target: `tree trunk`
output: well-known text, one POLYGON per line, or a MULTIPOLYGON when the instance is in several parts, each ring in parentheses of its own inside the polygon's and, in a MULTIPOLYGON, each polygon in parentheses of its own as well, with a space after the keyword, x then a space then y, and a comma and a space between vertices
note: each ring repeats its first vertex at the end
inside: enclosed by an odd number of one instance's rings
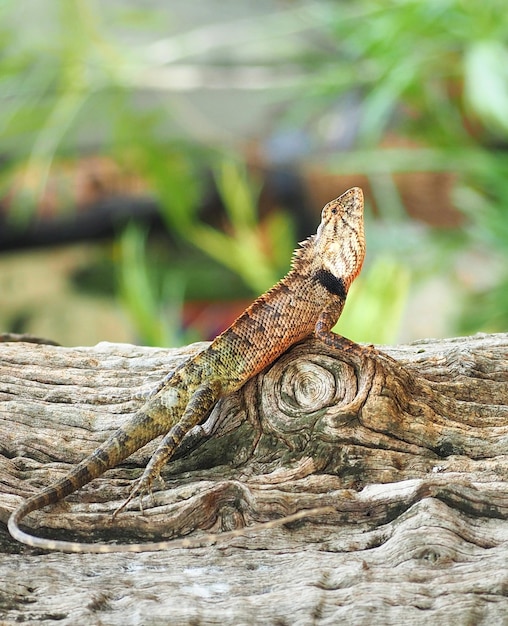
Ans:
MULTIPOLYGON (((379 350, 354 345, 339 353, 312 339, 296 346, 235 394, 219 402, 204 424, 190 432, 151 498, 144 499, 142 513, 134 500, 114 521, 110 515, 126 497, 132 480, 140 474, 157 442, 150 443, 123 463, 53 508, 30 515, 25 524, 38 535, 85 541, 146 541, 224 531, 275 519, 307 508, 326 507, 333 509, 286 526, 255 532, 211 546, 158 553, 89 555, 50 553, 25 548, 14 542, 2 526, 0 566, 0 623, 121 624, 508 624, 508 334, 416 343, 379 350)), ((99 444, 143 403, 131 391, 152 388, 165 374, 206 344, 173 351, 103 343, 93 348, 66 348, 25 343, 2 343, 0 349, 0 517, 3 522, 20 501, 61 476, 99 444)))

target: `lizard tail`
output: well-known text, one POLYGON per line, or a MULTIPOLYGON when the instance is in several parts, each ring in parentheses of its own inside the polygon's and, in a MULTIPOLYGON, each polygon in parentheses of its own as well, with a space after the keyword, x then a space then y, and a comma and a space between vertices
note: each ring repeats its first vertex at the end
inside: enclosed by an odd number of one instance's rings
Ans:
MULTIPOLYGON (((30 535, 22 531, 18 528, 15 517, 20 509, 12 514, 9 520, 9 530, 16 539, 30 546, 47 550, 56 550, 69 553, 133 553, 163 551, 180 548, 196 548, 244 536, 249 534, 274 528, 310 517, 335 513, 335 508, 328 506, 323 506, 310 509, 304 509, 277 519, 221 533, 207 534, 193 538, 180 538, 155 542, 127 544, 93 543, 89 544, 69 541, 45 539, 30 535)), ((24 516, 22 514, 18 521, 24 516)))
POLYGON ((8 530, 13 538, 32 547, 48 548, 50 540, 33 536, 21 530, 19 526, 22 520, 32 512, 59 501, 77 490, 127 458, 134 452, 162 433, 157 431, 153 420, 141 410, 134 417, 136 428, 131 428, 129 433, 121 428, 114 433, 91 454, 82 461, 68 474, 33 496, 24 501, 11 515, 8 521, 8 530))

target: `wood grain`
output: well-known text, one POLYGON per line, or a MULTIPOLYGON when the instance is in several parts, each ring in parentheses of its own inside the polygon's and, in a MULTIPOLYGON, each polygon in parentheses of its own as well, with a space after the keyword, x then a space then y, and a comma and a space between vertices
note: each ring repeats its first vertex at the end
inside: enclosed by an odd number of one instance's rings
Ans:
MULTIPOLYGON (((177 459, 168 466, 152 500, 146 499, 142 515, 136 502, 112 522, 111 513, 126 496, 131 481, 140 474, 155 444, 149 444, 124 463, 54 508, 31 515, 26 523, 38 534, 86 540, 149 540, 224 531, 276 518, 306 508, 332 505, 334 512, 203 548, 144 554, 83 555, 38 553, 13 543, 2 526, 0 564, 0 622, 135 624, 367 624, 508 624, 508 334, 423 342, 379 350, 365 348, 337 353, 314 341, 299 344, 237 393, 219 403, 205 423, 191 431, 177 459)), ((34 493, 88 454, 142 402, 134 392, 148 389, 185 358, 203 348, 203 343, 176 351, 110 344, 85 349, 20 343, 2 343, 0 349, 0 518, 3 523, 21 498, 34 493)))

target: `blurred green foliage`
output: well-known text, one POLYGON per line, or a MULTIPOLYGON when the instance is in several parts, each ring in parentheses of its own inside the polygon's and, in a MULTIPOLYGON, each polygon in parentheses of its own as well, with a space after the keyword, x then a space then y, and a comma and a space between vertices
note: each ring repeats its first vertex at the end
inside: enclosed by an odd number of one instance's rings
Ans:
MULTIPOLYGON (((467 247, 491 259, 487 266, 492 273, 486 281, 465 294, 455 332, 506 331, 508 324, 508 130, 508 15, 501 0, 474 2, 459 0, 360 0, 339 6, 326 2, 313 5, 333 53, 319 57, 314 89, 306 104, 307 110, 333 105, 337 96, 352 91, 357 94, 358 138, 352 150, 334 155, 330 160, 333 170, 343 173, 365 172, 374 183, 373 190, 382 215, 391 215, 393 205, 402 204, 394 196, 391 175, 400 172, 449 172, 455 175, 454 203, 468 218, 466 227, 454 236, 459 244, 441 248, 454 253, 446 258, 440 253, 441 268, 429 266, 445 275, 451 272, 450 264, 458 250, 467 247), (419 143, 411 148, 389 147, 381 143, 388 132, 419 143), (375 192, 381 182, 381 193, 375 192)), ((404 260, 404 266, 421 271, 417 255, 409 253, 404 260)), ((445 238, 429 233, 428 245, 435 249, 445 238)), ((329 132, 325 124, 322 133, 329 132)))
MULTIPOLYGON (((75 154, 84 149, 97 149, 133 166, 151 183, 169 229, 181 239, 239 276, 254 295, 269 287, 287 268, 294 241, 293 226, 286 212, 278 210, 261 224, 256 210, 260 183, 249 178, 230 144, 231 135, 199 116, 189 103, 180 99, 178 82, 201 77, 206 98, 207 70, 234 88, 267 92, 266 101, 279 113, 272 125, 305 129, 315 152, 329 171, 367 175, 380 216, 369 215, 369 261, 357 287, 351 295, 339 330, 358 340, 394 341, 411 286, 437 271, 454 281, 454 260, 466 247, 495 258, 491 282, 466 293, 455 331, 506 330, 508 319, 508 20, 505 3, 500 0, 370 0, 275 3, 250 16, 247 4, 235 3, 235 16, 221 23, 206 23, 206 14, 179 31, 171 22, 171 8, 142 8, 130 3, 101 3, 85 0, 56 0, 50 3, 4 0, 0 7, 0 132, 3 152, 8 159, 0 177, 0 191, 9 187, 12 168, 26 164, 26 177, 16 197, 12 219, 25 224, 58 154, 75 154), (417 226, 407 218, 393 173, 447 171, 454 175, 454 201, 468 219, 461 232, 444 235, 417 226), (212 171, 226 212, 220 229, 201 222, 198 217, 204 168, 212 171), (385 146, 387 135, 411 140, 411 147, 385 146), (338 122, 350 139, 333 143, 338 122), (145 98, 149 91, 164 97, 145 98)), ((189 281, 143 242, 143 234, 131 228, 120 238, 118 260, 119 291, 145 342, 156 343, 183 341, 177 320, 189 281)))
POLYGON ((134 324, 140 339, 146 344, 157 346, 170 346, 181 345, 197 338, 188 336, 182 332, 181 321, 184 298, 184 280, 181 270, 165 268, 164 272, 160 273, 157 266, 152 265, 146 247, 146 234, 132 223, 124 231, 119 239, 119 257, 117 265, 118 273, 119 295, 134 324))
MULTIPOLYGON (((181 195, 178 202, 165 203, 161 206, 169 228, 209 257, 238 275, 254 294, 263 292, 272 286, 288 268, 294 241, 292 224, 287 215, 279 211, 272 212, 261 222, 258 215, 255 185, 247 176, 244 165, 228 160, 219 161, 216 174, 217 186, 224 204, 227 221, 221 230, 199 221, 195 217, 196 204, 190 196, 181 195)), ((160 249, 147 249, 145 233, 133 225, 126 229, 120 239, 118 264, 120 295, 142 341, 151 345, 179 345, 199 338, 190 332, 182 332, 181 324, 184 299, 189 291, 187 283, 196 275, 187 264, 180 263, 179 269, 171 268, 171 258, 161 253, 160 249)), ((201 300, 207 297, 214 299, 221 290, 218 284, 220 279, 216 275, 211 290, 200 281, 195 297, 201 300)), ((194 184, 181 173, 179 184, 194 184)))
MULTIPOLYGON (((226 221, 220 230, 197 220, 193 214, 196 205, 192 201, 175 203, 170 200, 162 205, 163 214, 169 227, 177 232, 181 237, 206 253, 211 258, 240 275, 247 286, 255 293, 261 293, 277 282, 283 271, 287 270, 294 243, 294 235, 291 221, 286 214, 280 211, 273 211, 261 224, 258 214, 258 195, 259 185, 248 176, 244 166, 232 160, 218 157, 214 169, 216 185, 224 207, 226 221)), ((194 185, 193 181, 188 181, 188 185, 194 185)))

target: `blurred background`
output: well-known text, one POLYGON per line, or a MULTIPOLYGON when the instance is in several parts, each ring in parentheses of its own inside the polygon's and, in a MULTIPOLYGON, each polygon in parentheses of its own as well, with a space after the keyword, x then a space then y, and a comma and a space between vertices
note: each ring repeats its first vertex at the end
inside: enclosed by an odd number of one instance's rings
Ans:
POLYGON ((173 346, 210 338, 229 325, 253 298, 274 284, 287 270, 296 242, 315 232, 322 206, 354 184, 363 187, 366 197, 367 259, 362 274, 353 287, 337 331, 357 341, 387 343, 508 329, 508 15, 504 0, 349 0, 345 1, 209 0, 203 3, 153 0, 2 0, 0 11, 0 331, 35 334, 69 345, 90 345, 102 340, 173 346))

